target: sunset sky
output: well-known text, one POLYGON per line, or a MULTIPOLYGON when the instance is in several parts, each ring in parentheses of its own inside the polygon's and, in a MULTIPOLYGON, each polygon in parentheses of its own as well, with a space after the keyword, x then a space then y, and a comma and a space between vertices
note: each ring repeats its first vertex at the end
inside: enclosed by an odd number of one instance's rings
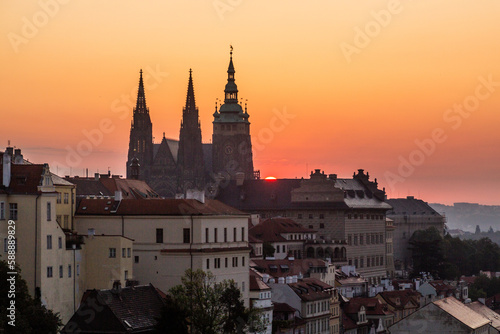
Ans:
POLYGON ((211 141, 215 100, 223 98, 230 44, 234 47, 233 58, 240 98, 248 100, 255 167, 262 175, 283 178, 306 177, 315 167, 345 178, 361 167, 370 173, 392 198, 412 195, 432 203, 470 202, 500 205, 500 2, 496 0, 465 1, 461 0, 335 1, 190 0, 186 1, 51 0, 27 1, 4 0, 0 2, 0 95, 1 101, 0 150, 8 143, 22 149, 25 158, 37 163, 49 162, 52 170, 61 175, 83 175, 85 169, 124 175, 133 104, 136 98, 140 68, 144 70, 147 102, 153 124, 154 141, 160 142, 164 131, 166 137, 178 139, 182 108, 185 102, 189 72, 192 67, 196 101, 199 110, 204 143, 211 141))

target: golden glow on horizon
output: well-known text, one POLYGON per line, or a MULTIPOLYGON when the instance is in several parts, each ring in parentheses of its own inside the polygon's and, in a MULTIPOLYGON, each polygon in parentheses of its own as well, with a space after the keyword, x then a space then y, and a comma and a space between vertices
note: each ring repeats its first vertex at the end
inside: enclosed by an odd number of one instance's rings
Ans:
POLYGON ((167 137, 177 139, 187 87, 189 71, 192 67, 196 102, 200 112, 203 142, 211 142, 214 99, 223 97, 230 43, 234 46, 233 56, 240 98, 248 99, 255 169, 278 178, 308 177, 311 170, 316 168, 348 178, 359 168, 364 168, 386 188, 390 197, 418 196, 427 201, 449 203, 463 201, 500 204, 499 154, 500 86, 493 85, 491 94, 473 111, 452 121, 445 121, 447 111, 474 94, 480 77, 500 82, 500 41, 497 37, 500 2, 491 0, 476 2, 461 0, 444 0, 440 2, 376 0, 362 3, 345 0, 310 2, 300 1, 242 1, 223 13, 217 11, 213 1, 77 1, 1 2, 0 7, 0 36, 2 75, 0 79, 1 115, 0 150, 11 140, 32 162, 47 162, 60 174, 82 174, 86 168, 93 172, 110 170, 115 174, 124 174, 132 109, 135 103, 140 67, 146 74, 146 100, 152 117, 154 141, 159 142, 164 131, 167 137), (388 172, 397 174, 402 160, 407 160, 439 127, 446 137, 404 179, 391 188, 386 176, 388 172), (76 158, 71 155, 105 119, 111 121, 110 131, 95 137, 91 152, 76 158), (358 48, 347 60, 341 49, 342 42, 358 48), (375 27, 380 20, 379 31, 373 29, 362 47, 359 32, 375 27), (294 115, 285 123, 273 123, 277 113, 294 115), (390 3, 399 3, 397 10, 383 21, 390 3), (25 39, 13 48, 12 33, 25 39), (39 3, 60 4, 45 10, 39 3), (265 131, 277 125, 270 139, 265 131))

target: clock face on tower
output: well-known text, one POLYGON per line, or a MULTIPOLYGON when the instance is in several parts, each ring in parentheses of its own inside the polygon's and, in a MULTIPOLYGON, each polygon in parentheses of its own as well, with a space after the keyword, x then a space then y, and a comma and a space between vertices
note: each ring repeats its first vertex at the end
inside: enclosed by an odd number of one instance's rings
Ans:
POLYGON ((224 146, 224 153, 227 155, 229 155, 233 153, 233 146, 229 143, 224 146))

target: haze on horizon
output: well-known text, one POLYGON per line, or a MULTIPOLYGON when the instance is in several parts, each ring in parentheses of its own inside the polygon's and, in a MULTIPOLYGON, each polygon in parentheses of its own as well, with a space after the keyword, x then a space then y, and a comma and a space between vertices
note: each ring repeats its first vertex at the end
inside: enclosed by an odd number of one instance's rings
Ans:
POLYGON ((230 43, 234 48, 235 79, 244 104, 248 100, 255 165, 263 177, 271 176, 282 178, 308 177, 311 170, 318 168, 348 178, 359 168, 369 172, 392 198, 412 195, 431 203, 470 202, 500 206, 500 133, 497 129, 500 122, 500 77, 499 2, 492 0, 473 2, 463 0, 423 1, 372 1, 361 4, 346 0, 314 2, 292 1, 199 0, 186 2, 168 1, 97 1, 41 0, 0 3, 1 64, 0 91, 1 101, 0 150, 10 143, 22 149, 25 158, 37 163, 48 162, 55 173, 83 175, 87 167, 91 174, 98 171, 124 175, 132 109, 135 103, 140 68, 145 72, 147 104, 152 118, 155 141, 159 142, 163 136, 178 139, 190 67, 193 71, 196 102, 199 109, 203 140, 210 143, 215 100, 223 97, 230 43), (102 137, 96 136, 88 153, 72 161, 67 152, 78 149, 94 131, 101 131, 102 137), (277 115, 292 115, 275 127, 277 115))

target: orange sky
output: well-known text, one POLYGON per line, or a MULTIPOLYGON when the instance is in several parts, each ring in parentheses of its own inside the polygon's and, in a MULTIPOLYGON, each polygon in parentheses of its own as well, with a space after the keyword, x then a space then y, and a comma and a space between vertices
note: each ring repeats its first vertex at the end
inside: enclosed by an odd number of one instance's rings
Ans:
POLYGON ((159 141, 164 131, 169 138, 178 138, 181 115, 186 93, 189 67, 193 69, 196 101, 199 108, 204 142, 210 142, 215 99, 223 97, 230 43, 234 46, 234 61, 240 97, 247 99, 254 147, 254 165, 264 176, 303 177, 316 167, 346 178, 359 168, 364 168, 386 188, 390 197, 414 195, 429 202, 450 203, 464 201, 500 205, 500 112, 500 52, 499 25, 500 4, 497 0, 387 1, 269 1, 251 0, 129 1, 63 0, 18 1, 8 0, 0 2, 0 47, 1 149, 11 140, 33 162, 48 162, 54 171, 63 174, 82 174, 84 170, 124 174, 132 109, 129 103, 135 101, 140 67, 145 71, 147 101, 153 123, 154 136, 159 141), (100 132, 88 152, 74 160, 67 152, 84 147, 87 133, 100 132), (285 112, 294 116, 278 127, 274 117, 285 112), (461 114, 453 109, 454 105, 464 108, 461 114), (431 140, 434 130, 440 135, 431 140), (104 121, 105 131, 98 130, 104 121), (427 144, 420 148, 415 141, 427 144))

